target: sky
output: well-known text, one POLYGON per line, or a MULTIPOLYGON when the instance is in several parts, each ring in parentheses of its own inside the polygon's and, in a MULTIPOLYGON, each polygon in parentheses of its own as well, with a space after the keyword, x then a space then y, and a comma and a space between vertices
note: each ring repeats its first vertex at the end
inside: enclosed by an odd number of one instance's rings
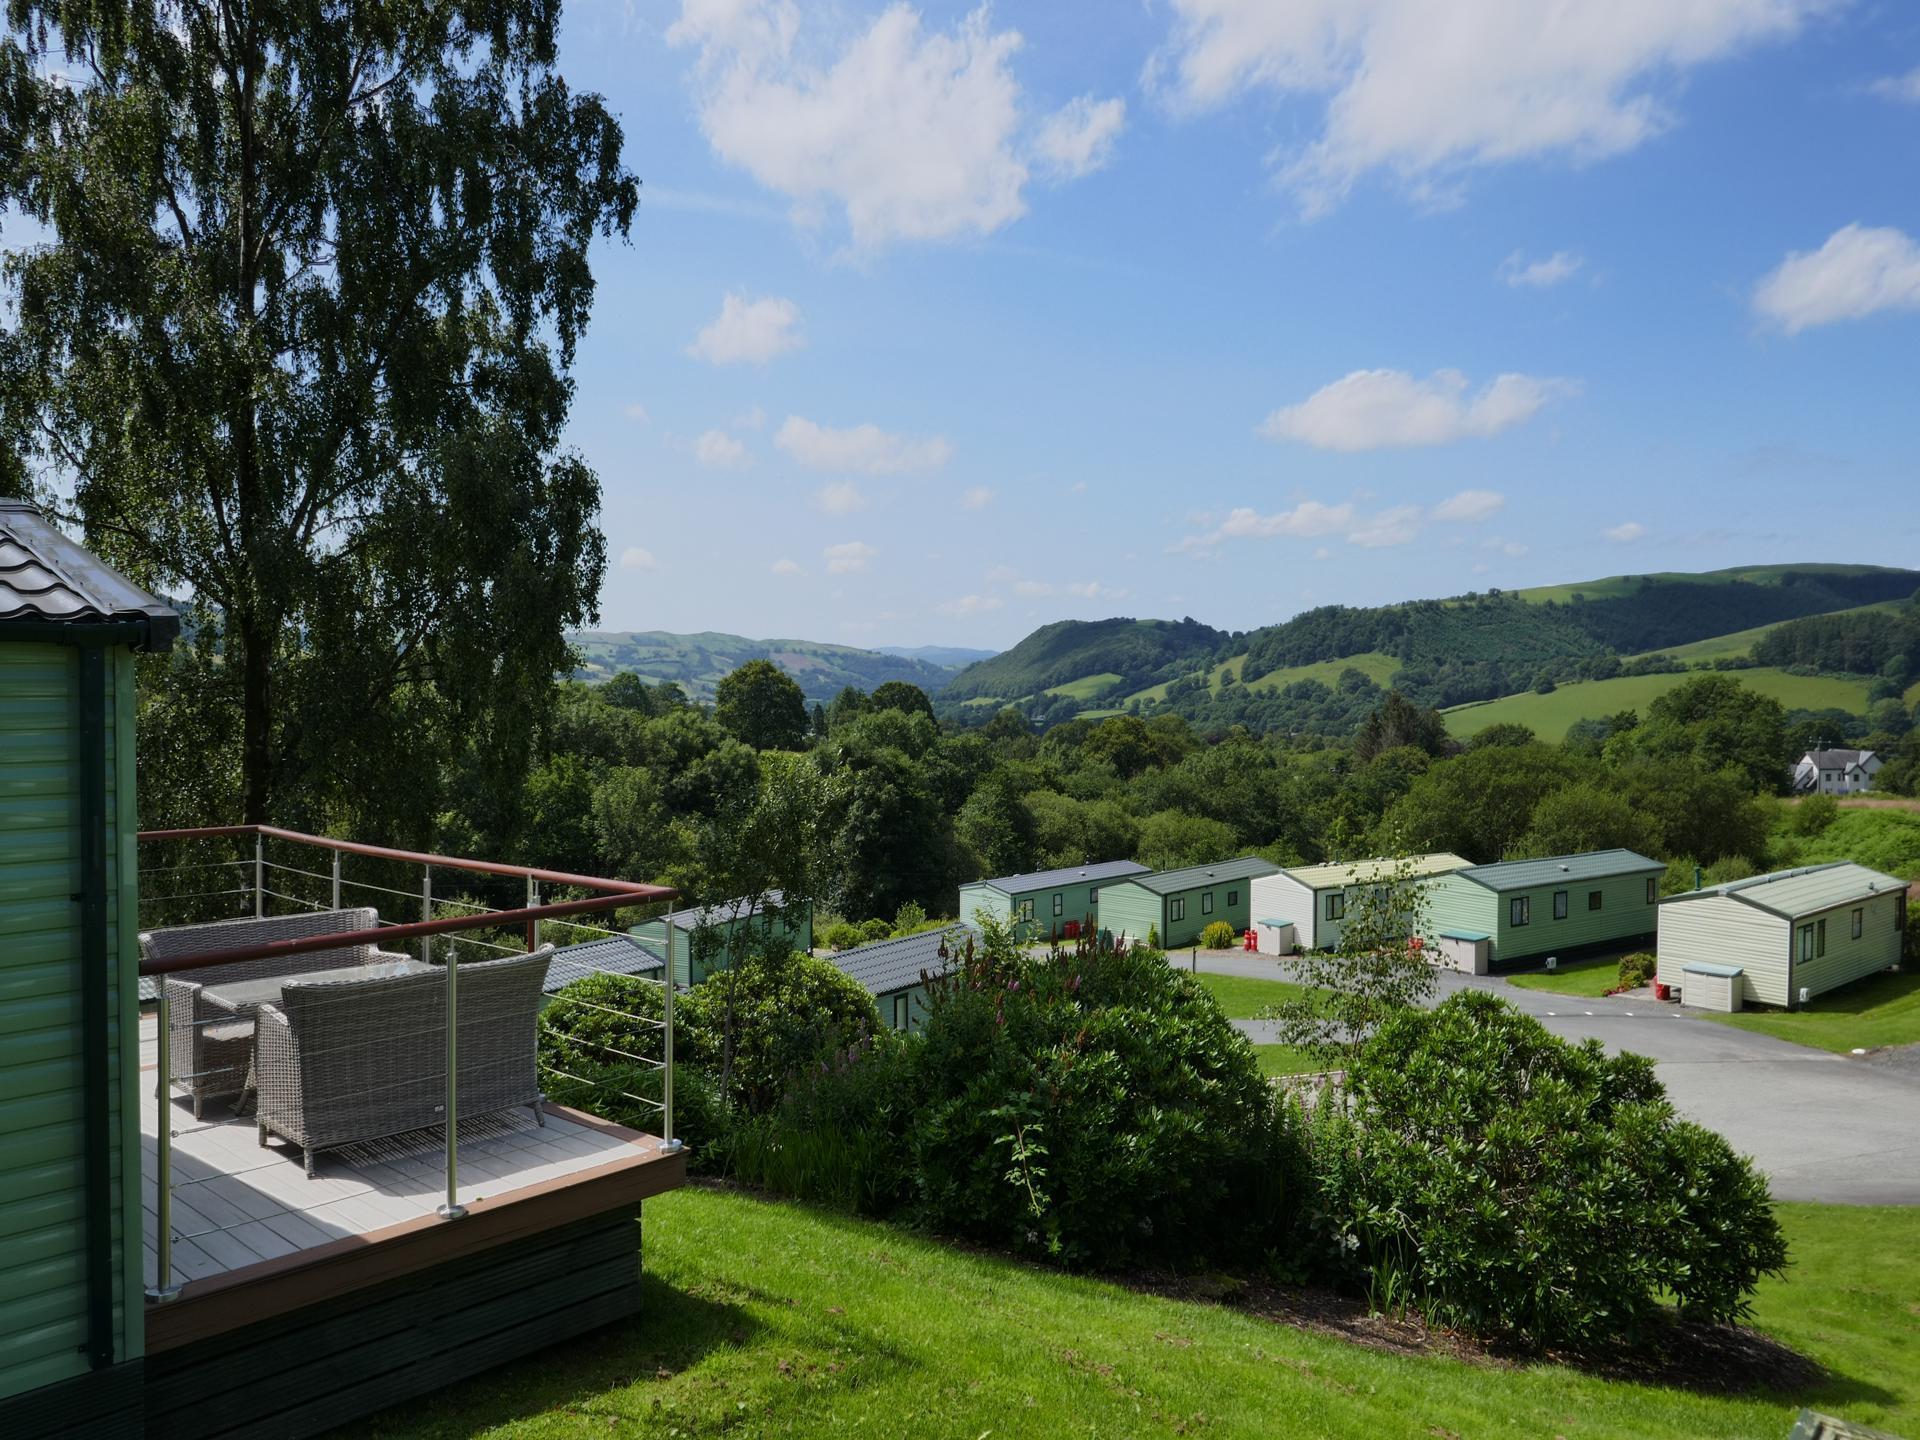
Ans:
POLYGON ((1886 0, 1164 0, 1004 0, 986 9, 928 3, 571 0, 559 68, 619 114, 643 199, 629 238, 596 248, 597 297, 567 439, 600 473, 609 558, 600 625, 874 644, 1006 645, 1056 619, 1181 615, 1242 631, 1327 603, 1365 604, 1617 574, 1798 560, 1920 565, 1920 7, 1886 0))

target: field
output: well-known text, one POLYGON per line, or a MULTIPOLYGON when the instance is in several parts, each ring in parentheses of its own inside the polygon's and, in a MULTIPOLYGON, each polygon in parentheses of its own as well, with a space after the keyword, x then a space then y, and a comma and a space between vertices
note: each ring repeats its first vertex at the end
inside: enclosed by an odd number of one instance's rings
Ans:
MULTIPOLYGON (((1384 688, 1403 664, 1395 657, 1379 652, 1366 652, 1351 656, 1271 671, 1246 684, 1247 688, 1256 691, 1279 690, 1290 684, 1311 679, 1332 687, 1345 669, 1357 669, 1384 688)), ((1217 695, 1221 687, 1221 677, 1229 672, 1239 681, 1247 657, 1243 654, 1232 658, 1208 672, 1209 690, 1217 695)), ((1163 683, 1140 691, 1127 699, 1163 700, 1168 687, 1163 683)))
POLYGON ((1855 1050, 1920 1043, 1920 975, 1897 973, 1876 975, 1815 998, 1798 1011, 1760 1010, 1723 1014, 1707 1012, 1711 1019, 1788 1041, 1844 1054, 1855 1050))
POLYGON ((725 1190, 691 1188, 646 1204, 645 1309, 641 1317, 354 1426, 355 1436, 568 1440, 587 1436, 823 1435, 986 1437, 1213 1435, 1219 1437, 1564 1437, 1568 1440, 1785 1436, 1801 1404, 1912 1435, 1920 1426, 1920 1210, 1786 1205, 1780 1209, 1796 1261, 1785 1278, 1765 1284, 1757 1300, 1757 1325, 1826 1368, 1826 1377, 1793 1395, 1727 1396, 1607 1379, 1552 1364, 1505 1366, 1376 1350, 1216 1304, 1170 1299, 947 1246, 891 1227, 725 1190))
POLYGON ((1535 971, 1507 976, 1508 982, 1521 988, 1584 997, 1600 997, 1619 984, 1619 962, 1617 957, 1610 955, 1562 964, 1554 971, 1535 971))
MULTIPOLYGON (((1457 707, 1444 713, 1449 732, 1463 739, 1496 722, 1526 725, 1544 740, 1560 740, 1574 722, 1632 708, 1644 712, 1651 700, 1696 676, 1698 672, 1620 677, 1608 680, 1568 683, 1545 695, 1524 692, 1493 701, 1457 707)), ((1854 713, 1865 713, 1867 683, 1863 680, 1794 675, 1771 667, 1728 672, 1744 686, 1776 699, 1789 709, 1839 708, 1854 713)))
POLYGON ((1777 583, 1782 576, 1790 572, 1806 575, 1829 574, 1856 575, 1888 567, 1810 563, 1736 567, 1712 572, 1650 572, 1644 576, 1632 575, 1611 576, 1587 581, 1523 589, 1513 592, 1527 602, 1539 604, 1551 600, 1561 604, 1570 604, 1572 595, 1577 592, 1589 599, 1603 599, 1634 593, 1643 579, 1696 584, 1728 584, 1741 580, 1759 583, 1777 583))
MULTIPOLYGON (((1769 632, 1789 622, 1781 621, 1646 653, 1665 655, 1684 662, 1709 662, 1748 655, 1756 641, 1769 632)), ((1874 611, 1895 612, 1903 608, 1904 601, 1886 601, 1831 613, 1837 615, 1859 614, 1874 611)))
POLYGON ((1103 694, 1122 681, 1123 677, 1115 672, 1103 672, 1098 674, 1085 676, 1062 685, 1048 689, 1045 693, 1050 696, 1062 696, 1084 700, 1091 700, 1103 694))

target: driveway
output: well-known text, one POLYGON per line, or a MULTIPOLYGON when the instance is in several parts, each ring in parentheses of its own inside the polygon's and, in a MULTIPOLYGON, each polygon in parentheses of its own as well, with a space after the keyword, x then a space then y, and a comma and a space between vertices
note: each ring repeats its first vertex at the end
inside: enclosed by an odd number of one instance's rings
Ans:
MULTIPOLYGON (((1721 1133, 1768 1176, 1775 1198, 1857 1204, 1920 1204, 1920 1066, 1880 1063, 1789 1043, 1687 1013, 1675 1004, 1617 998, 1588 999, 1514 987, 1500 977, 1477 977, 1441 971, 1441 996, 1469 987, 1493 990, 1564 1039, 1598 1038, 1611 1052, 1632 1051, 1652 1058, 1673 1102, 1682 1115, 1721 1133)), ((1199 957, 1200 970, 1270 979, 1289 977, 1286 963, 1272 958, 1228 954, 1199 957)), ((1272 1025, 1243 1020, 1235 1025, 1258 1041, 1272 1040, 1272 1025)))

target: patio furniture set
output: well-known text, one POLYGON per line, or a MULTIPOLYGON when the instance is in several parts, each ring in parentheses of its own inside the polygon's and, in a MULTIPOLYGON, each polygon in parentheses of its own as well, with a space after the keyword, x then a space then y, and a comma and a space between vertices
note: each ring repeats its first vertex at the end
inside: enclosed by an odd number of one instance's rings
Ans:
MULTIPOLYGON (((301 1148, 309 1179, 319 1152, 444 1124, 447 1098, 447 968, 380 949, 361 937, 324 949, 214 964, 164 975, 169 1071, 199 1120, 208 1097, 233 1097, 236 1114, 252 1094, 259 1145, 274 1134, 301 1148)), ((537 1020, 553 945, 528 953, 457 965, 455 1045, 456 1112, 462 1119, 527 1105, 545 1125, 537 1073, 537 1020)), ((379 925, 376 909, 364 907, 167 928, 139 936, 142 961, 159 961, 332 935, 365 936, 379 925)))

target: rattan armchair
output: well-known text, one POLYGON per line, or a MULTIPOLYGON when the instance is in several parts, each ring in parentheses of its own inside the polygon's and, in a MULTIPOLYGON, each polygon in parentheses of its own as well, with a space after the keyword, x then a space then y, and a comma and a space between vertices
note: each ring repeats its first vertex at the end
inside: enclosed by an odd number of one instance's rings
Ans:
MULTIPOLYGON (((254 1021, 212 1006, 202 999, 203 988, 232 982, 298 974, 405 958, 378 950, 373 942, 362 940, 335 948, 207 966, 162 977, 169 1010, 169 1070, 175 1088, 188 1094, 197 1120, 207 1097, 242 1093, 251 1055, 254 1021)), ((270 942, 369 931, 378 926, 378 913, 372 906, 275 916, 254 917, 156 930, 138 935, 142 962, 251 947, 270 942)))
MULTIPOLYGON (((255 1055, 258 1139, 263 1147, 274 1134, 302 1148, 307 1175, 312 1177, 316 1152, 444 1124, 446 1093, 446 971, 369 980, 294 982, 283 987, 279 1004, 261 1007, 255 1055)), ((458 1116, 463 1120, 525 1105, 545 1125, 537 1068, 537 1019, 553 947, 549 944, 532 953, 458 965, 456 995, 456 1060, 458 1116)))

